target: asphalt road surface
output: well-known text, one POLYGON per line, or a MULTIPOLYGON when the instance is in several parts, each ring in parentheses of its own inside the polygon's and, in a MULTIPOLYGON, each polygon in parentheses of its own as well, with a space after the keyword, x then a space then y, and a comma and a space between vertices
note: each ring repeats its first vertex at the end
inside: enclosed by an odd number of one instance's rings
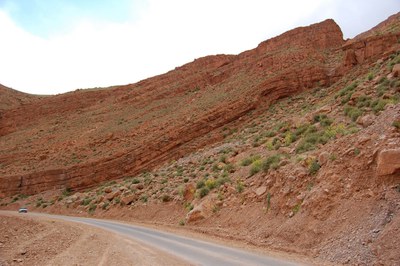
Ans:
POLYGON ((190 264, 197 265, 214 265, 218 266, 231 265, 275 265, 279 266, 294 265, 300 265, 296 263, 265 256, 261 254, 252 253, 235 248, 228 247, 221 245, 178 235, 171 233, 164 232, 136 225, 131 225, 105 220, 75 217, 52 215, 46 215, 40 214, 40 216, 46 216, 74 222, 82 223, 97 227, 117 233, 143 243, 150 246, 174 255, 185 260, 190 264))

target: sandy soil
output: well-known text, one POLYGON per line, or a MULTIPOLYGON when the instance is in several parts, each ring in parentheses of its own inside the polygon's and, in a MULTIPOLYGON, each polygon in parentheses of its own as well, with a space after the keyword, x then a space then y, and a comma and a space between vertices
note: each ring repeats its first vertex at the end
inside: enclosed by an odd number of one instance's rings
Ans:
POLYGON ((71 223, 43 217, 33 217, 23 214, 5 213, 1 212, 0 217, 0 266, 13 265, 190 265, 181 260, 163 252, 148 247, 140 243, 113 233, 81 224, 71 223))

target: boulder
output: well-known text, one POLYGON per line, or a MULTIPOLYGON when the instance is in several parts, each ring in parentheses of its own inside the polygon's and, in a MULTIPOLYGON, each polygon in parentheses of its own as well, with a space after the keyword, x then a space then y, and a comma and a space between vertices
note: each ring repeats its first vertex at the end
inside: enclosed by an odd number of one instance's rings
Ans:
POLYGON ((119 196, 120 194, 121 196, 121 192, 120 190, 116 190, 116 191, 109 193, 105 195, 105 199, 106 199, 110 201, 119 196))
POLYGON ((204 219, 212 215, 213 204, 211 199, 206 199, 198 205, 193 208, 187 215, 186 218, 186 222, 189 223, 204 219))
POLYGON ((376 118, 372 115, 368 114, 367 115, 359 117, 356 122, 358 124, 362 125, 363 127, 367 127, 373 124, 373 123, 375 119, 376 118))
POLYGON ((129 194, 131 195, 127 195, 121 198, 121 203, 125 205, 128 205, 132 203, 133 201, 137 200, 137 195, 133 194, 129 194))
POLYGON ((139 184, 141 183, 137 184, 132 184, 130 187, 131 190, 140 190, 144 189, 144 188, 143 184, 139 184))
POLYGON ((389 175, 396 173, 400 173, 400 149, 386 149, 381 151, 380 151, 377 158, 377 167, 376 171, 378 176, 382 176, 389 175))
POLYGON ((328 162, 330 154, 328 152, 324 151, 325 152, 321 152, 318 157, 318 161, 321 166, 324 165, 328 162))
POLYGON ((332 106, 328 105, 324 105, 326 106, 323 106, 318 109, 314 112, 314 115, 324 113, 322 114, 327 114, 331 112, 332 110, 332 106))
POLYGON ((112 188, 113 187, 106 187, 104 190, 105 193, 111 193, 113 191, 112 188))
POLYGON ((399 77, 400 75, 400 64, 395 64, 393 67, 392 71, 393 77, 399 77))
POLYGON ((255 192, 258 197, 261 196, 266 192, 267 188, 266 186, 262 186, 258 187, 255 191, 255 192))

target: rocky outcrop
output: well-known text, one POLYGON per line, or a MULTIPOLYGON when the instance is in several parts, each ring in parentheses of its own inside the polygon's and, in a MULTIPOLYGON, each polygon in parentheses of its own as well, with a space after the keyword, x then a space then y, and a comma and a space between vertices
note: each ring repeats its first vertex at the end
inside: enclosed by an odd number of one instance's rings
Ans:
POLYGON ((344 62, 344 66, 352 66, 366 62, 364 61, 369 61, 377 59, 377 57, 381 57, 384 55, 388 56, 390 54, 400 49, 400 44, 398 41, 400 38, 400 33, 390 33, 390 34, 379 36, 371 36, 364 39, 357 39, 348 41, 342 48, 345 53, 344 62))
POLYGON ((377 158, 377 175, 382 176, 388 175, 395 174, 395 173, 400 174, 400 149, 387 149, 380 151, 377 158))

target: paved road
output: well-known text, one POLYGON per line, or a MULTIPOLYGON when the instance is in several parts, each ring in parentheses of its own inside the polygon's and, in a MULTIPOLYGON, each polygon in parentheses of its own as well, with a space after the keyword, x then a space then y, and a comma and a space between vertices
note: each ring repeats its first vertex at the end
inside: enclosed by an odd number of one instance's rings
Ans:
POLYGON ((280 266, 293 265, 300 265, 298 264, 244 251, 239 249, 227 247, 213 243, 182 236, 170 233, 160 231, 140 226, 124 224, 112 221, 86 218, 51 215, 44 215, 46 216, 74 222, 79 222, 98 227, 121 234, 148 245, 167 252, 183 259, 194 265, 216 265, 220 266, 229 265, 276 265, 280 266))

